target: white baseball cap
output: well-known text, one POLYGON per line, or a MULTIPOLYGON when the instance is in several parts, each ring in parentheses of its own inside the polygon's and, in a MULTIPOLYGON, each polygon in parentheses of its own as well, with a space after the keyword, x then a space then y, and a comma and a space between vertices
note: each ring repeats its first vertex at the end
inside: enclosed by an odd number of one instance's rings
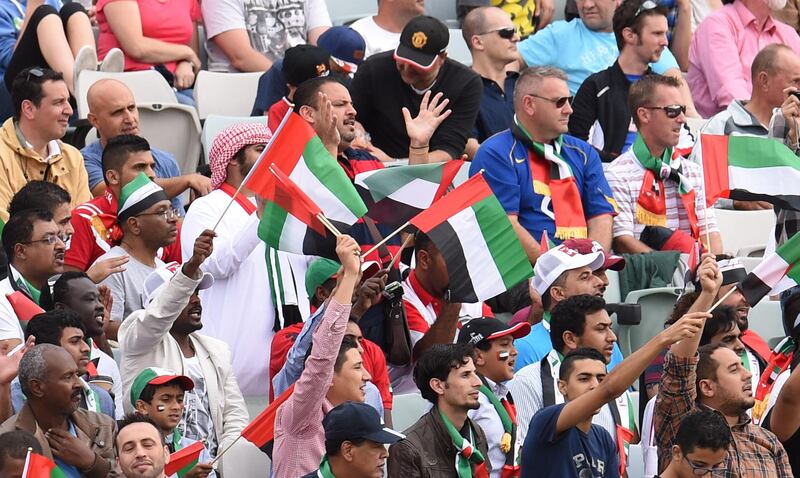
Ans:
POLYGON ((533 286, 539 294, 544 295, 547 289, 557 280, 560 275, 566 271, 573 270, 581 267, 588 266, 594 271, 601 268, 605 261, 605 253, 601 250, 586 254, 582 254, 577 250, 563 244, 550 249, 544 254, 537 259, 534 268, 533 286))
MULTIPOLYGON (((146 277, 144 284, 142 295, 143 303, 145 307, 158 295, 180 269, 181 264, 176 262, 171 262, 161 267, 157 268, 146 277)), ((214 282, 213 276, 207 272, 203 272, 203 275, 198 286, 198 290, 203 290, 212 286, 214 282)))

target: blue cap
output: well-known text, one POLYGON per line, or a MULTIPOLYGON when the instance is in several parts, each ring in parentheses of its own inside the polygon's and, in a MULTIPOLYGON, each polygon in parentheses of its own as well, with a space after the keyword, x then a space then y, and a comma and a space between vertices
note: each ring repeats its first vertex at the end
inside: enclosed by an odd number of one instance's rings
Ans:
POLYGON ((358 66, 364 61, 366 46, 365 39, 355 30, 346 26, 334 26, 325 31, 318 39, 317 45, 330 54, 332 60, 348 72, 352 74, 356 71, 358 66))

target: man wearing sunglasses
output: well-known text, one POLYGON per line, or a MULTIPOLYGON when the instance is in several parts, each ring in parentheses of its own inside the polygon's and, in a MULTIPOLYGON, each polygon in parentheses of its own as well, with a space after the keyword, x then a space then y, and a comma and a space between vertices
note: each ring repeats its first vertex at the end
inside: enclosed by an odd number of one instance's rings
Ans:
POLYGON ((462 33, 472 56, 472 69, 480 75, 483 85, 483 92, 477 120, 467 145, 468 154, 472 157, 480 144, 492 135, 510 127, 513 121, 513 91, 519 74, 514 71, 507 71, 507 67, 518 59, 517 43, 520 38, 509 14, 497 7, 480 7, 469 12, 463 22, 462 33))
POLYGON ((137 177, 123 187, 119 196, 117 219, 123 234, 120 242, 97 260, 99 261, 113 257, 126 256, 130 258, 123 272, 112 274, 100 283, 111 289, 113 301, 110 319, 117 326, 131 313, 144 307, 142 294, 145 280, 152 271, 165 264, 158 256, 158 250, 176 241, 178 216, 164 190, 142 172, 137 177))
POLYGON ((37 209, 28 209, 11 216, 2 233, 2 242, 4 251, 9 259, 8 276, 0 282, 0 354, 4 355, 22 342, 23 336, 18 317, 6 295, 19 291, 37 304, 42 291, 50 277, 62 273, 65 249, 64 238, 59 232, 58 226, 53 219, 53 215, 48 211, 37 209))
POLYGON ((536 67, 524 70, 517 81, 514 94, 515 120, 510 130, 499 133, 486 140, 479 149, 470 167, 471 176, 483 170, 484 177, 503 206, 531 262, 535 262, 540 254, 540 241, 544 232, 557 243, 570 238, 587 238, 597 241, 606 251, 611 249, 612 216, 616 214, 615 205, 597 152, 585 142, 564 134, 572 111, 566 75, 560 69, 549 67, 536 67))
POLYGON ((713 208, 706 208, 701 165, 683 159, 677 146, 684 123, 686 108, 683 103, 678 81, 671 77, 649 74, 630 86, 628 105, 638 132, 631 148, 612 162, 605 172, 620 211, 613 225, 614 249, 621 253, 644 253, 654 250, 642 240, 642 234, 648 226, 664 226, 702 241, 712 253, 718 254, 722 252, 721 240, 716 224, 713 208))
POLYGON ((711 410, 707 410, 690 414, 681 421, 671 452, 671 461, 665 471, 654 478, 685 478, 708 477, 715 471, 724 471, 724 462, 731 439, 730 429, 721 414, 711 410))
POLYGON ((631 84, 652 71, 649 64, 660 59, 668 44, 667 37, 668 26, 666 9, 651 0, 626 0, 616 9, 613 19, 614 34, 620 53, 614 64, 604 70, 589 76, 579 88, 575 98, 574 110, 569 123, 570 134, 589 142, 597 149, 603 162, 610 162, 630 147, 636 136, 636 129, 627 106, 628 92, 631 84))

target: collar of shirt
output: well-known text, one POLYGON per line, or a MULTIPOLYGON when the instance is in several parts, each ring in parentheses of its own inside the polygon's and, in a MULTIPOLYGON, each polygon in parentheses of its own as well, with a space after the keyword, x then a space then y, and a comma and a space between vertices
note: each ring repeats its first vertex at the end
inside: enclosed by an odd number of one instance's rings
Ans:
POLYGON ((496 397, 500 400, 507 398, 509 390, 504 383, 496 383, 484 375, 483 377, 487 384, 489 389, 494 393, 496 397))
MULTIPOLYGON (((746 414, 748 413, 744 413, 739 416, 737 423, 729 427, 733 429, 740 429, 751 423, 751 418, 746 414)), ((724 418, 727 424, 727 418, 719 411, 699 402, 698 403, 698 408, 712 411, 718 414, 724 418)))
MULTIPOLYGON (((46 164, 50 162, 51 158, 60 154, 61 150, 60 146, 57 140, 50 140, 47 147, 48 155, 45 159, 46 164)), ((18 140, 21 146, 28 149, 33 150, 33 146, 25 137, 20 127, 18 122, 15 121, 14 124, 18 140)))
POLYGON ((760 29, 761 32, 772 32, 777 28, 771 14, 764 23, 763 28, 756 23, 756 18, 750 10, 746 7, 742 1, 734 1, 732 5, 741 22, 744 27, 750 26, 752 24, 754 29, 758 31, 760 29))
POLYGON ((756 117, 745 108, 747 102, 743 100, 735 100, 728 106, 731 116, 731 118, 736 125, 740 127, 756 127, 765 128, 756 117))
POLYGON ((440 301, 435 298, 423 288, 416 277, 415 269, 410 272, 409 277, 409 282, 412 288, 417 296, 424 306, 434 305, 434 307, 438 307, 440 301))

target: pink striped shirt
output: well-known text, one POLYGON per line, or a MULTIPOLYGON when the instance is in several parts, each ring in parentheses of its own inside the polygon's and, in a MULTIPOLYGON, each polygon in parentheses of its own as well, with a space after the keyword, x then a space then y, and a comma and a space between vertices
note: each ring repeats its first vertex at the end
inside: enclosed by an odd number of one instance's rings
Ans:
POLYGON ((302 374, 296 383, 291 397, 279 407, 276 416, 273 461, 273 478, 295 478, 317 470, 325 452, 322 420, 332 407, 326 396, 333 378, 335 361, 343 339, 350 312, 351 306, 340 304, 331 298, 321 321, 313 336, 311 354, 306 361, 302 374))
POLYGON ((800 38, 795 30, 787 25, 768 17, 762 26, 758 25, 755 17, 741 0, 737 0, 732 3, 724 6, 707 17, 694 32, 689 51, 689 65, 687 79, 696 107, 702 117, 708 118, 723 110, 735 99, 746 100, 750 98, 752 89, 750 68, 757 53, 767 45, 775 43, 784 43, 800 55, 800 38))

